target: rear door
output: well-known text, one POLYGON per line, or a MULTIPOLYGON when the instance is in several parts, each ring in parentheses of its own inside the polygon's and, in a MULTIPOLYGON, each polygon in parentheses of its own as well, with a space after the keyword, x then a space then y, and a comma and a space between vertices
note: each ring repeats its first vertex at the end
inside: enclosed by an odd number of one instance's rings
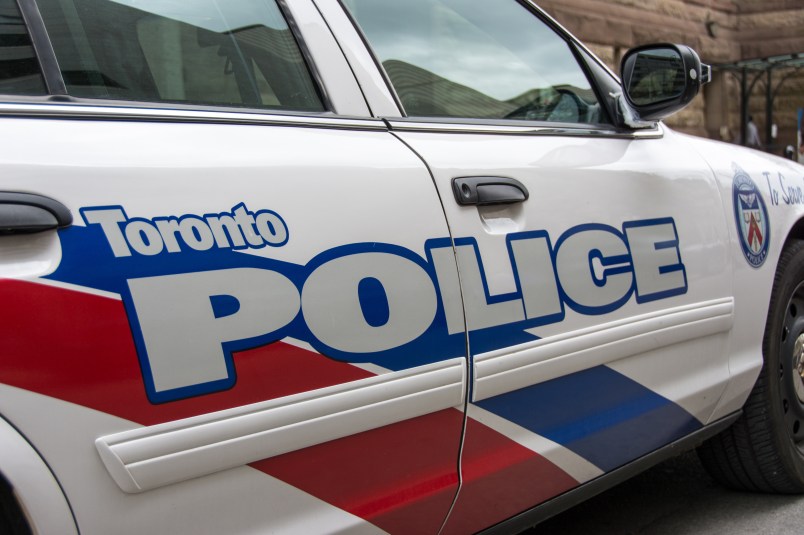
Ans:
MULTIPOLYGON (((712 172, 682 137, 662 127, 639 131, 615 128, 605 101, 616 97, 617 84, 595 60, 527 2, 511 0, 418 0, 413 2, 343 0, 349 14, 373 50, 383 76, 362 75, 361 84, 371 86, 384 78, 390 85, 372 92, 389 107, 396 99, 401 117, 388 119, 393 132, 426 160, 437 184, 455 240, 471 352, 472 386, 462 461, 462 487, 445 532, 465 533, 486 527, 610 471, 706 425, 729 378, 727 351, 733 309, 726 222, 712 172), (592 68, 607 85, 592 83, 592 68)), ((446 311, 451 332, 462 330, 460 310, 446 311)), ((351 42, 347 24, 337 29, 342 42, 351 42)), ((365 66, 359 52, 352 53, 352 63, 365 66)), ((334 12, 332 2, 318 0, 334 12)))
POLYGON ((445 308, 459 306, 459 291, 438 281, 456 278, 456 265, 432 260, 453 253, 449 233, 433 181, 422 162, 373 118, 344 59, 315 8, 307 2, 273 2, 55 0, 2 2, 3 15, 24 38, 26 21, 34 40, 17 39, 28 55, 4 82, 0 113, 0 215, 4 229, 0 241, 0 337, 0 413, 36 446, 65 490, 81 533, 395 532, 436 533, 446 517, 458 487, 457 467, 466 385, 465 332, 447 332, 445 308), (37 70, 32 43, 45 71, 37 70))

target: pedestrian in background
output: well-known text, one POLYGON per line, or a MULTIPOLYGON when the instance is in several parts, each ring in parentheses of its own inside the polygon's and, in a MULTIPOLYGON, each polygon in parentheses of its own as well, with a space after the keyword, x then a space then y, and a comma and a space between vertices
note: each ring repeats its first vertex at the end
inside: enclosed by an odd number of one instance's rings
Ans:
POLYGON ((761 146, 761 142, 758 131, 758 127, 756 125, 753 120, 753 116, 749 116, 747 127, 747 135, 746 146, 758 148, 761 146))

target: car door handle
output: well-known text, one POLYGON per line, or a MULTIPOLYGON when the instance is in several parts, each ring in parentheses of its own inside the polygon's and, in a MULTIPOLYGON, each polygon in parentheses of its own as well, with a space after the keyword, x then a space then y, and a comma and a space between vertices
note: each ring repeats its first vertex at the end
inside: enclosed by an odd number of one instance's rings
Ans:
POLYGON ((526 201, 529 197, 529 193, 525 185, 513 178, 480 176, 481 177, 466 177, 454 178, 452 182, 454 196, 459 205, 475 205, 479 206, 488 205, 517 203, 526 201))
POLYGON ((70 210, 60 202, 48 197, 36 194, 13 192, 0 192, 0 235, 36 233, 51 229, 68 227, 72 224, 73 220, 70 210))

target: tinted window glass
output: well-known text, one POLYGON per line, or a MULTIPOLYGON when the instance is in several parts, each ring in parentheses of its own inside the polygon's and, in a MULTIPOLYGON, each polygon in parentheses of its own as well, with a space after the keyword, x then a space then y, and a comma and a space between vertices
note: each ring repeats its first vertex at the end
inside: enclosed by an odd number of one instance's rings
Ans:
POLYGON ((0 0, 0 93, 24 95, 42 95, 47 93, 38 62, 28 33, 15 0, 0 0))
POLYGON ((595 123, 600 121, 600 109, 594 91, 570 49, 568 43, 527 9, 514 0, 344 0, 385 69, 408 115, 477 118, 503 118, 546 121, 595 123))
POLYGON ((270 0, 39 0, 39 5, 54 47, 69 93, 80 97, 172 102, 316 111, 324 109, 299 48, 276 3, 270 0))

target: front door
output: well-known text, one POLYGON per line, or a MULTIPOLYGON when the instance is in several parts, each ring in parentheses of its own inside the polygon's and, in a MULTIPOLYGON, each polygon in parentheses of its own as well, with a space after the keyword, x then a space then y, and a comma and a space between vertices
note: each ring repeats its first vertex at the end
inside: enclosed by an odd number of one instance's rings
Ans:
MULTIPOLYGON (((661 126, 641 132, 616 129, 602 104, 611 95, 592 83, 580 48, 524 1, 423 0, 415 2, 348 0, 344 2, 382 66, 407 118, 389 119, 392 131, 422 156, 435 179, 455 241, 469 340, 473 378, 462 462, 462 489, 445 532, 460 533, 484 528, 621 466, 707 424, 729 377, 726 349, 733 310, 726 223, 712 172, 682 137, 661 126)), ((451 331, 461 331, 461 310, 446 310, 451 331)))

